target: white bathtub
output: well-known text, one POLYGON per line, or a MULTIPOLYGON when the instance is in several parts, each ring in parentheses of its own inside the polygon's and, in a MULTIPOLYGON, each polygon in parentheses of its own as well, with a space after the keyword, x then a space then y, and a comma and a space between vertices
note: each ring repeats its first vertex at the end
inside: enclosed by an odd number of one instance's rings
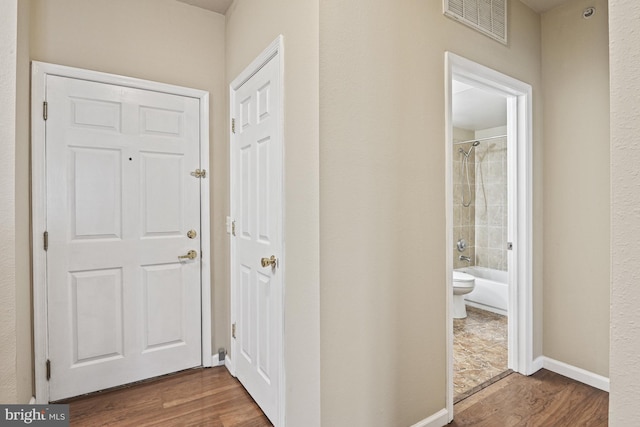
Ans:
POLYGON ((475 289, 464 297, 469 305, 504 315, 508 315, 508 272, 481 267, 477 267, 473 266, 459 269, 458 270, 475 276, 475 289))

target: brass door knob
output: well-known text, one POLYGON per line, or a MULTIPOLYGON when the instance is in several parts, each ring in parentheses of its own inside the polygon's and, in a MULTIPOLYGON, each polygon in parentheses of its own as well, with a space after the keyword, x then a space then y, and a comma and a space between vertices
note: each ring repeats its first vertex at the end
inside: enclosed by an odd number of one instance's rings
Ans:
POLYGON ((187 259, 192 260, 196 258, 197 258, 197 251, 193 250, 189 250, 187 254, 186 255, 178 256, 178 259, 182 260, 183 259, 187 259))
POLYGON ((276 268, 277 264, 277 258, 273 255, 269 258, 261 258, 261 263, 262 267, 267 267, 271 266, 272 268, 276 268))

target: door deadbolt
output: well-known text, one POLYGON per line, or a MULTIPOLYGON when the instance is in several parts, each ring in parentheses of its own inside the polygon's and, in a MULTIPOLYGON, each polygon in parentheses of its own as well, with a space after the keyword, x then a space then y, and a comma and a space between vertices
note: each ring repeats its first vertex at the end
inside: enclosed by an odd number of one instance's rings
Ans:
POLYGON ((193 229, 192 229, 187 232, 187 236, 189 239, 193 239, 197 236, 197 232, 193 229))
POLYGON ((261 263, 262 267, 266 267, 270 266, 275 269, 277 265, 277 259, 274 254, 269 258, 261 258, 261 263))
POLYGON ((186 255, 178 256, 178 259, 182 260, 185 259, 193 260, 193 259, 197 258, 197 251, 193 250, 189 250, 186 255))

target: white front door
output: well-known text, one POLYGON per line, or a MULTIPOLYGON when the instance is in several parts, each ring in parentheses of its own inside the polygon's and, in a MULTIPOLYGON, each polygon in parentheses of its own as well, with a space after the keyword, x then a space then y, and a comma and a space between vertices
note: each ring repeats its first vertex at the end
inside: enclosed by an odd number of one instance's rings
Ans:
POLYGON ((282 290, 283 284, 282 269, 283 265, 282 218, 282 175, 283 147, 280 126, 281 104, 280 71, 279 56, 270 60, 249 79, 232 93, 232 116, 234 120, 234 132, 231 139, 232 177, 231 213, 235 221, 235 234, 232 238, 232 284, 234 292, 235 351, 233 355, 236 375, 270 420, 277 426, 279 417, 280 366, 282 355, 282 290), (263 258, 267 261, 276 260, 274 264, 262 265, 263 258))
POLYGON ((48 233, 47 267, 48 349, 51 366, 50 397, 53 401, 201 365, 200 226, 200 179, 189 174, 199 167, 199 99, 70 78, 48 75, 46 81, 48 116, 46 123, 46 222, 48 233), (194 259, 178 259, 191 250, 197 251, 194 259))

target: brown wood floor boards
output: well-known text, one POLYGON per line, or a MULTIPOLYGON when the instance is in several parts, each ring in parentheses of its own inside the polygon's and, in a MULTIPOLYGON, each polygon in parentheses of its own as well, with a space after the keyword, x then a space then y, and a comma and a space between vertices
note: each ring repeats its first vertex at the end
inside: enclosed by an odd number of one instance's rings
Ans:
POLYGON ((608 425, 608 393, 546 370, 542 370, 529 377, 514 373, 460 402, 454 406, 454 421, 448 426, 455 427, 471 426, 478 427, 544 426, 555 427, 578 427, 585 426, 604 427, 608 425))
POLYGON ((223 366, 214 368, 195 369, 124 388, 90 395, 69 401, 71 426, 173 426, 242 427, 262 427, 273 426, 237 380, 231 376, 223 366))
MULTIPOLYGON (((195 426, 220 427, 267 427, 271 424, 238 381, 232 377, 224 367, 195 369, 120 389, 98 393, 69 401, 72 426, 195 426)), ((454 405, 454 419, 450 427, 507 427, 518 426, 579 427, 584 426, 605 427, 608 421, 608 393, 601 391, 546 370, 542 370, 529 377, 513 373, 454 405)))

